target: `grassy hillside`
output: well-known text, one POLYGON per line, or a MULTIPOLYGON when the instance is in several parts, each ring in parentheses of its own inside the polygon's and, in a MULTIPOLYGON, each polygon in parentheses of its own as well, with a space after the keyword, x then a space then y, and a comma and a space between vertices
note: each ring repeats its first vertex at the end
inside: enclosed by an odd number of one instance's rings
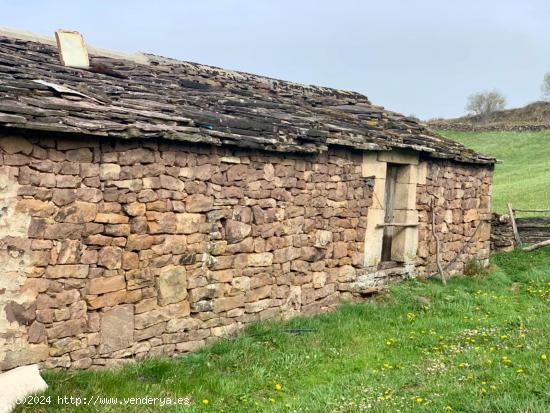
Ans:
POLYGON ((504 129, 515 126, 525 126, 530 127, 540 125, 550 125, 550 102, 538 101, 540 102, 534 102, 523 107, 501 110, 493 113, 484 118, 478 115, 474 116, 467 116, 451 119, 434 119, 427 121, 433 129, 452 129, 452 125, 470 125, 479 128, 488 130, 493 129, 504 129))
POLYGON ((426 282, 410 281, 391 286, 391 292, 368 303, 344 306, 332 313, 308 318, 300 317, 288 322, 266 322, 250 327, 233 340, 223 340, 197 353, 170 359, 154 359, 137 363, 116 371, 48 372, 44 376, 50 386, 40 404, 26 404, 17 408, 16 412, 187 412, 266 413, 285 412, 336 413, 365 411, 382 413, 407 412, 517 412, 546 413, 550 411, 550 355, 548 306, 550 302, 550 248, 528 253, 520 251, 494 256, 492 261, 501 269, 485 277, 454 277, 445 288, 437 279, 426 282), (130 397, 158 397, 156 404, 130 403, 130 397), (160 406, 168 397, 184 399, 183 405, 160 406), (71 395, 79 407, 60 401, 71 395))
POLYGON ((504 163, 496 165, 493 190, 493 210, 497 212, 506 212, 506 203, 511 201, 516 208, 550 208, 550 131, 530 132, 464 132, 445 130, 447 131, 438 131, 445 136, 460 142, 482 153, 493 155, 504 163))

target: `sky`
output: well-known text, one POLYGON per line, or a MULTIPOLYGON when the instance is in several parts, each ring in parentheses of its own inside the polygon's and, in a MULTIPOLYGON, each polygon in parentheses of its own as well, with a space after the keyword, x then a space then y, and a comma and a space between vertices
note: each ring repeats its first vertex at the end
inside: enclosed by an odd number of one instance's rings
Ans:
POLYGON ((145 52, 293 81, 357 91, 368 96, 372 102, 392 110, 426 119, 437 117, 456 117, 464 114, 467 97, 474 92, 497 89, 507 97, 508 107, 518 107, 539 99, 543 76, 550 68, 550 3, 546 0, 376 0, 146 0, 87 0, 1 0, 0 25, 50 35, 58 28, 77 30, 83 34, 86 42, 94 46, 130 52, 145 52))

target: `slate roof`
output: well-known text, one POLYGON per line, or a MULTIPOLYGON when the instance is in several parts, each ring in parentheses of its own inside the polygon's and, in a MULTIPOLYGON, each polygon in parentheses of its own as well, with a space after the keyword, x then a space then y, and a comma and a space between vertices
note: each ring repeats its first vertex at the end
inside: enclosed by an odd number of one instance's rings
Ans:
POLYGON ((9 34, 0 31, 0 127, 15 128, 119 138, 157 138, 222 145, 229 145, 283 152, 323 152, 331 145, 370 150, 389 150, 397 148, 411 148, 437 158, 451 159, 462 162, 492 164, 495 159, 477 153, 428 129, 413 119, 372 104, 366 96, 358 93, 314 86, 308 86, 261 76, 146 54, 118 55, 89 48, 91 69, 68 68, 60 64, 57 49, 53 41, 9 34))

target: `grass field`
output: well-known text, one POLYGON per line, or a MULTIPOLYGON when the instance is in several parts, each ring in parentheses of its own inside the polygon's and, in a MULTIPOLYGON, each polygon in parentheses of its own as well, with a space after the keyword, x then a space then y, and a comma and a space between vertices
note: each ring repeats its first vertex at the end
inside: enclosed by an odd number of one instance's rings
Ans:
POLYGON ((438 131, 443 135, 460 142, 480 152, 492 155, 504 162, 496 166, 493 189, 493 210, 497 212, 506 212, 506 202, 512 202, 515 208, 550 208, 550 131, 534 132, 476 132, 438 131))
POLYGON ((436 279, 427 282, 409 281, 392 286, 390 293, 364 304, 347 304, 329 314, 283 322, 268 322, 253 326, 233 340, 223 340, 199 352, 174 359, 154 359, 108 372, 46 372, 45 377, 50 386, 44 397, 51 397, 51 407, 25 405, 16 411, 77 411, 74 405, 59 406, 57 396, 91 397, 191 397, 189 406, 80 406, 78 411, 93 412, 330 412, 370 411, 375 412, 516 412, 545 413, 550 411, 550 320, 548 309, 550 302, 549 248, 528 254, 520 251, 493 256, 493 264, 499 268, 485 277, 453 278, 445 288, 436 279), (293 334, 284 330, 291 329, 305 329, 302 334, 293 334))

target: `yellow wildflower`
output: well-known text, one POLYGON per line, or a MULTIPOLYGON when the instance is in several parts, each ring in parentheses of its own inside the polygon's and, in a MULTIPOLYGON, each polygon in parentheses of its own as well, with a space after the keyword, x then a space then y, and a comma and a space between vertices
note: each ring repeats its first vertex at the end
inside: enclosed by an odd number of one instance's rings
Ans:
POLYGON ((207 399, 203 399, 202 402, 204 405, 208 405, 209 404, 209 400, 207 399))
POLYGON ((274 387, 276 388, 274 389, 278 391, 282 390, 282 385, 278 383, 276 383, 274 387))

